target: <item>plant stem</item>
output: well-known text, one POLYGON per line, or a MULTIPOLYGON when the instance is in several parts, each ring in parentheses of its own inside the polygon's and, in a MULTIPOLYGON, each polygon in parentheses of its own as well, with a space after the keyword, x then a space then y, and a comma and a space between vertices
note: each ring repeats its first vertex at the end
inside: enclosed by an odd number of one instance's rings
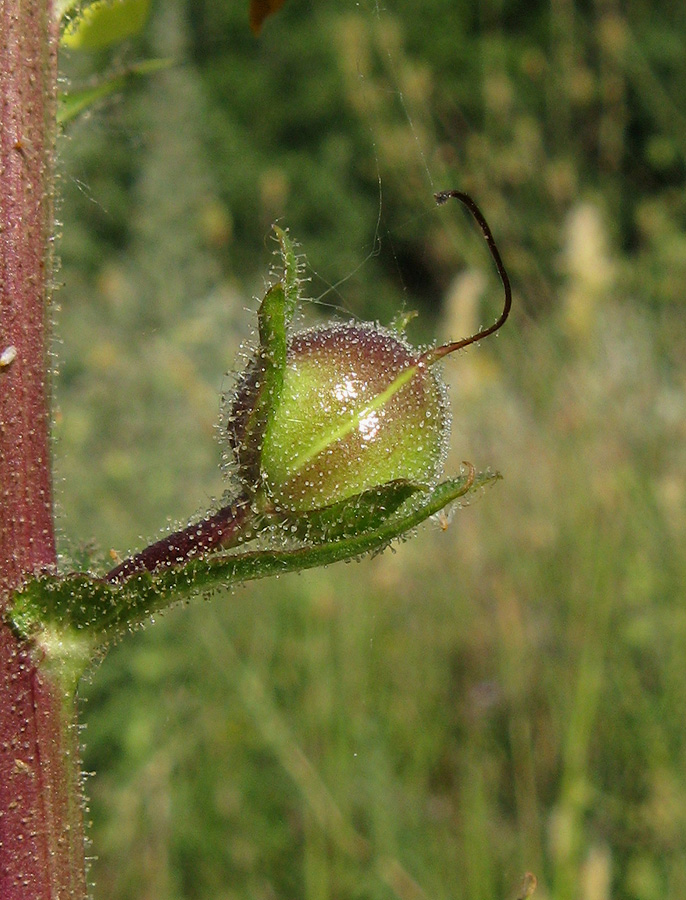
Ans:
POLYGON ((234 546, 243 540, 248 540, 254 536, 251 527, 252 508, 249 498, 242 497, 212 515, 171 534, 150 545, 139 553, 123 561, 105 575, 105 580, 111 582, 121 582, 137 572, 145 571, 152 572, 162 568, 181 564, 196 556, 222 548, 234 546))
MULTIPOLYGON (((50 0, 0 0, 0 612, 11 594, 29 575, 54 570, 56 565, 50 464, 48 354, 49 297, 52 285, 52 258, 57 31, 50 0)), ((77 736, 73 723, 73 697, 66 697, 59 675, 50 667, 40 667, 32 651, 0 619, 0 897, 4 900, 45 900, 86 897, 86 887, 77 736)))

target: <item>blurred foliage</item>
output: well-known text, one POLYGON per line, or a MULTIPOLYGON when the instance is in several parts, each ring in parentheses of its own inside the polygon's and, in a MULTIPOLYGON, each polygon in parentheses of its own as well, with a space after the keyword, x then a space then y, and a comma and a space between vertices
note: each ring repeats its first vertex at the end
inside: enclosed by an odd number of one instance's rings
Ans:
POLYGON ((685 631, 686 533, 686 371, 685 284, 686 7, 618 0, 528 2, 398 1, 391 6, 290 0, 254 40, 243 3, 159 1, 144 36, 127 47, 64 57, 64 72, 78 89, 97 71, 114 73, 150 56, 179 61, 70 125, 62 142, 62 215, 56 449, 65 567, 92 553, 84 541, 125 552, 208 506, 225 488, 215 434, 225 373, 250 330, 271 257, 270 226, 278 218, 303 245, 313 276, 307 318, 330 314, 329 302, 359 317, 388 321, 402 309, 421 309, 411 327, 419 340, 464 336, 496 314, 500 295, 482 240, 456 210, 433 209, 432 191, 456 187, 472 192, 489 219, 516 287, 515 316, 499 337, 447 365, 455 423, 448 475, 465 459, 501 470, 505 480, 475 503, 388 554, 350 566, 274 580, 173 613, 113 649, 83 689, 93 834, 96 895, 121 900, 196 898, 451 898, 505 900, 531 869, 542 900, 680 900, 686 893, 685 631))

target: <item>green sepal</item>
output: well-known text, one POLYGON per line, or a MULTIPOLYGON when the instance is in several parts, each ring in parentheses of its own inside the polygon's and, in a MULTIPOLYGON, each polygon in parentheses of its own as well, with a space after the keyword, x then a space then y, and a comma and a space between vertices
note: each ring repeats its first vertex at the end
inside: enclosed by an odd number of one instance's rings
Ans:
POLYGON ((21 637, 41 644, 41 633, 48 633, 53 642, 60 634, 67 647, 70 641, 78 642, 79 646, 96 648, 140 625, 152 616, 185 599, 251 580, 299 571, 377 552, 459 498, 497 480, 501 476, 493 473, 471 473, 442 483, 432 490, 414 492, 394 513, 380 521, 377 527, 323 543, 297 547, 291 550, 262 550, 243 552, 221 552, 202 558, 195 558, 180 566, 151 573, 143 571, 119 585, 82 573, 64 576, 44 575, 30 581, 15 595, 6 615, 10 624, 21 637))
POLYGON ((263 439, 278 406, 283 388, 288 349, 288 330, 297 307, 299 287, 297 259, 291 242, 286 232, 277 226, 273 226, 280 244, 283 269, 282 278, 267 291, 258 310, 259 349, 249 371, 249 383, 244 399, 247 415, 241 420, 236 449, 242 477, 251 487, 256 488, 260 483, 260 466, 263 439))
POLYGON ((298 303, 300 294, 300 268, 294 246, 287 231, 273 224, 273 230, 279 242, 282 261, 283 271, 281 280, 284 286, 285 302, 284 312, 285 326, 290 325, 298 303))
POLYGON ((239 464, 242 480, 247 487, 256 489, 260 481, 260 463, 264 436, 282 391, 287 348, 283 312, 285 305, 285 297, 282 283, 278 282, 269 289, 263 299, 258 312, 260 347, 249 369, 249 384, 244 397, 245 417, 240 418, 235 450, 239 464))
POLYGON ((391 515, 414 494, 426 491, 426 487, 398 479, 326 507, 289 518, 288 514, 280 519, 281 527, 301 540, 318 543, 350 537, 379 528, 384 522, 391 515))

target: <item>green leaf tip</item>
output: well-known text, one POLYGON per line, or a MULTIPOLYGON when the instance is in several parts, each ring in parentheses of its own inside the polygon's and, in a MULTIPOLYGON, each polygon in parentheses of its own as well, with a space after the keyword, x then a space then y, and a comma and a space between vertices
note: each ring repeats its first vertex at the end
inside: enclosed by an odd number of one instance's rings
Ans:
POLYGON ((283 284, 286 304, 285 316, 287 324, 291 323, 300 295, 300 287, 302 280, 302 265, 299 257, 296 252, 294 243, 291 239, 287 229, 283 229, 275 223, 272 227, 279 242, 280 252, 282 263, 282 273, 281 280, 283 284))

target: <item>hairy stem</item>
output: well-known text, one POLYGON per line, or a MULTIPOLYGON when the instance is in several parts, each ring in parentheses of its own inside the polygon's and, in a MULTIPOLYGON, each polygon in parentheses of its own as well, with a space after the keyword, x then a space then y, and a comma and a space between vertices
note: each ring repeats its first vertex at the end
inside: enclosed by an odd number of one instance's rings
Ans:
POLYGON ((105 575, 105 580, 109 582, 122 582, 137 572, 145 571, 153 572, 162 568, 181 564, 196 556, 222 548, 228 548, 253 536, 251 530, 252 510, 249 498, 241 498, 224 507, 214 514, 181 530, 173 533, 150 545, 139 553, 125 560, 105 575))
MULTIPOLYGON (((52 508, 49 431, 48 333, 52 259, 57 30, 50 0, 0 0, 0 612, 6 604, 10 593, 37 572, 53 571, 56 563, 52 508)), ((40 666, 32 651, 0 620, 0 897, 4 900, 47 900, 85 897, 84 851, 76 732, 73 723, 73 698, 67 697, 57 674, 40 666)))

